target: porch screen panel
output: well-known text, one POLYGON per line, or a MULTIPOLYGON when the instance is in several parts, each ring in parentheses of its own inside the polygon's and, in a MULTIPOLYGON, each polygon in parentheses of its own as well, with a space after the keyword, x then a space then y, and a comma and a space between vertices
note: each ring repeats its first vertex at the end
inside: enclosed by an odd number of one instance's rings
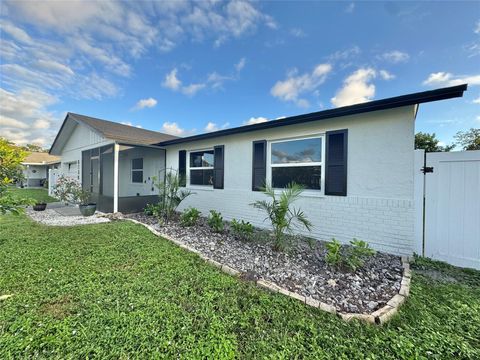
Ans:
POLYGON ((90 179, 91 175, 91 167, 90 154, 90 150, 85 150, 87 151, 82 151, 82 188, 87 191, 91 191, 90 179))

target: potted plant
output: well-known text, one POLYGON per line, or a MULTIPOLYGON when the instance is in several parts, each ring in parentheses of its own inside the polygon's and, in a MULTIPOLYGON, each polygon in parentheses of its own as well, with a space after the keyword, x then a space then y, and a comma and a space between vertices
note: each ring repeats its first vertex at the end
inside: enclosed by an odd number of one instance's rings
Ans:
POLYGON ((47 204, 44 202, 38 202, 33 205, 33 210, 36 211, 44 211, 46 208, 47 204))
POLYGON ((96 211, 96 203, 94 203, 90 202, 90 198, 91 196, 90 192, 87 191, 80 188, 76 191, 75 195, 75 199, 79 206, 80 213, 84 216, 93 216, 96 211))

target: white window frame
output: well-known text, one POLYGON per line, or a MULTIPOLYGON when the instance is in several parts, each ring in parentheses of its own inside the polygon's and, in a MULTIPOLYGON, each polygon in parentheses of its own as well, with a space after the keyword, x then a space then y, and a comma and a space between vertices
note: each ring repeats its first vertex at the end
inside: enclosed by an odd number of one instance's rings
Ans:
POLYGON ((130 164, 131 173, 130 176, 130 183, 134 185, 140 185, 144 184, 144 170, 145 166, 144 161, 145 159, 142 157, 136 157, 131 159, 130 164), (141 171, 142 173, 142 181, 140 182, 134 182, 133 179, 133 172, 139 172, 141 171), (133 169, 133 161, 138 159, 142 159, 142 169, 133 169))
MULTIPOLYGON (((302 192, 302 196, 324 196, 325 184, 325 133, 320 133, 307 136, 302 136, 269 140, 267 143, 267 173, 266 180, 267 184, 272 185, 272 167, 290 167, 313 166, 321 166, 321 175, 320 188, 319 190, 311 189, 306 189, 302 192), (319 162, 285 163, 287 164, 272 164, 272 155, 271 157, 272 144, 292 141, 312 139, 318 139, 319 137, 321 140, 321 161, 319 162)), ((275 188, 274 190, 277 192, 281 192, 283 189, 275 188)))
POLYGON ((210 189, 213 190, 213 184, 211 185, 203 185, 191 184, 191 179, 190 172, 192 169, 195 170, 213 170, 215 166, 209 167, 191 167, 190 164, 190 154, 193 153, 205 151, 210 151, 214 152, 214 148, 205 148, 201 149, 198 149, 187 151, 186 167, 187 175, 187 186, 191 188, 203 189, 208 190, 210 189))

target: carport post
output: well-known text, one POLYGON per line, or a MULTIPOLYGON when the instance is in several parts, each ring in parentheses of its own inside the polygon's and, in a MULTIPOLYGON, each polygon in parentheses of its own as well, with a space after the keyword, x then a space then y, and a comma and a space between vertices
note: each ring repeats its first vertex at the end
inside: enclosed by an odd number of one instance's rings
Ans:
POLYGON ((118 177, 119 171, 118 163, 119 159, 119 146, 116 142, 114 145, 114 176, 113 207, 113 211, 114 213, 118 212, 118 199, 119 181, 118 177))

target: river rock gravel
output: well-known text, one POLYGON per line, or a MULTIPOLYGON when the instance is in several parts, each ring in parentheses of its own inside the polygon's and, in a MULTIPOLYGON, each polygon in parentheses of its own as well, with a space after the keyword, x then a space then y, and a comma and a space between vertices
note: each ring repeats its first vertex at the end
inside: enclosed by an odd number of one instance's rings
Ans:
POLYGON ((138 221, 151 225, 160 232, 184 243, 212 259, 242 272, 244 278, 252 280, 265 279, 291 291, 304 295, 334 306, 340 312, 371 313, 385 305, 399 291, 402 277, 402 266, 400 257, 379 252, 367 259, 363 267, 354 272, 334 268, 325 262, 324 258, 326 253, 325 243, 321 241, 307 241, 303 238, 296 239, 286 252, 273 251, 268 231, 256 230, 254 239, 250 241, 238 240, 228 229, 228 224, 224 233, 214 233, 208 226, 202 217, 196 226, 182 227, 177 221, 172 221, 167 225, 160 225, 155 217, 138 213, 127 216, 138 221))
POLYGON ((47 209, 43 211, 35 211, 31 209, 26 209, 26 214, 35 221, 36 221, 45 225, 54 226, 70 226, 103 223, 111 221, 107 218, 103 217, 101 213, 97 213, 92 216, 87 217, 81 216, 65 216, 60 214, 53 209, 47 209))

